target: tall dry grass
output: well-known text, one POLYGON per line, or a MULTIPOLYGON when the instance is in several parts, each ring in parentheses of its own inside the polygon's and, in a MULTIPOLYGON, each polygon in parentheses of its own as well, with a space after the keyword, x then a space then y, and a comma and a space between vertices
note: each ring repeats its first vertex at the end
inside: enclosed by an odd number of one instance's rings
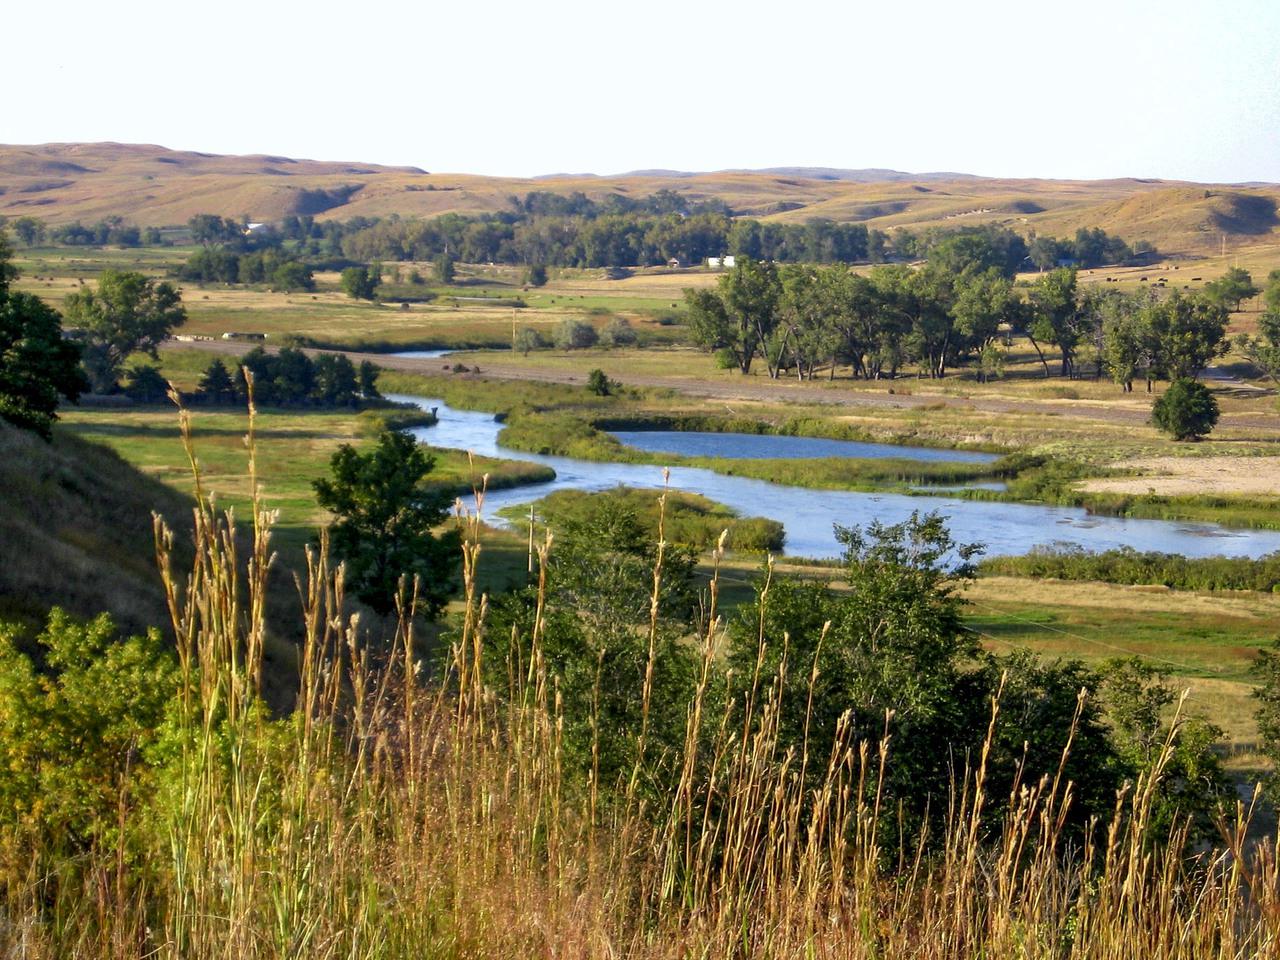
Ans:
MULTIPOLYGON (((1146 826, 1162 765, 1117 798, 1114 819, 1073 844, 1064 829, 1073 787, 1061 775, 1017 784, 1008 798, 988 795, 985 752, 948 796, 941 828, 904 846, 886 838, 881 788, 894 744, 852 740, 845 725, 833 746, 779 747, 780 679, 756 672, 749 695, 709 714, 722 635, 713 578, 699 677, 681 757, 650 757, 641 728, 634 769, 618 783, 579 782, 563 761, 563 705, 542 651, 545 579, 527 661, 511 672, 501 696, 483 683, 487 599, 477 591, 483 487, 465 525, 463 615, 444 676, 424 675, 413 629, 414 597, 407 591, 389 655, 372 658, 322 541, 297 581, 304 629, 296 710, 284 721, 272 721, 260 704, 271 516, 255 497, 250 537, 237 540, 235 522, 201 486, 197 483, 194 565, 176 570, 173 534, 157 519, 156 541, 183 677, 175 774, 147 813, 121 804, 121 820, 145 815, 152 842, 143 857, 98 849, 61 874, 54 858, 5 877, 0 937, 10 957, 258 957, 490 957, 1189 958, 1280 957, 1280 877, 1274 841, 1246 847, 1246 806, 1222 826, 1221 846, 1187 857, 1179 834, 1155 844, 1146 826), (659 795, 639 788, 649 764, 675 761, 677 787, 659 795), (991 808, 1008 805, 993 832, 991 808)), ((654 574, 653 638, 662 576, 661 552, 654 574)), ((649 705, 652 659, 642 698, 649 705)))

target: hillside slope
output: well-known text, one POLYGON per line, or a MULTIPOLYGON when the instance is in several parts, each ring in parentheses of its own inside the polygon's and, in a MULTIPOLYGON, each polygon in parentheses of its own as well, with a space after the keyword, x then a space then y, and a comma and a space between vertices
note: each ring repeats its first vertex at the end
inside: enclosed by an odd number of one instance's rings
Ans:
POLYGON ((34 215, 52 223, 120 216, 144 226, 182 225, 195 213, 212 213, 269 221, 293 214, 339 219, 363 216, 429 217, 451 212, 477 214, 511 209, 511 198, 535 190, 584 193, 596 199, 612 194, 641 197, 666 188, 695 199, 722 199, 736 214, 793 221, 822 217, 884 229, 997 222, 1028 232, 1065 236, 1080 227, 1100 226, 1131 241, 1149 240, 1171 255, 1217 251, 1225 237, 1232 246, 1280 245, 1280 185, 1221 186, 1138 179, 1079 181, 987 178, 963 174, 809 168, 717 172, 643 171, 619 176, 561 175, 525 179, 428 172, 415 168, 301 160, 272 156, 225 156, 169 150, 159 146, 100 143, 0 147, 0 216, 34 215))
POLYGON ((55 429, 51 444, 0 420, 0 588, 0 617, 37 621, 55 604, 86 618, 108 610, 125 630, 133 631, 169 622, 156 565, 152 529, 152 510, 161 513, 174 527, 190 526, 190 501, 134 468, 104 446, 80 439, 63 429, 55 429))

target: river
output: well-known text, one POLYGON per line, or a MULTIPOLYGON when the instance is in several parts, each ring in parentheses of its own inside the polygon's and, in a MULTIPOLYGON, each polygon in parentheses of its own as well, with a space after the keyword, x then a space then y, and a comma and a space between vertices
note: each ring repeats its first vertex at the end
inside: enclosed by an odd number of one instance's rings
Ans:
MULTIPOLYGON (((1137 550, 1178 553, 1191 557, 1218 555, 1257 557, 1280 549, 1280 531, 1225 528, 1215 524, 1094 516, 1079 508, 1013 503, 972 501, 946 497, 822 490, 723 475, 702 468, 674 467, 670 469, 670 487, 700 494, 731 507, 744 516, 763 516, 783 522, 786 532, 785 554, 826 559, 840 554, 831 525, 865 525, 876 519, 889 524, 905 519, 913 510, 943 513, 957 542, 977 542, 986 545, 988 555, 1022 554, 1037 546, 1072 544, 1095 552, 1128 546, 1137 550)), ((658 466, 590 461, 533 454, 498 446, 499 424, 491 414, 454 409, 438 400, 402 395, 388 398, 436 409, 438 424, 410 431, 422 442, 437 447, 470 450, 476 454, 545 464, 557 471, 555 481, 489 493, 485 505, 486 519, 494 520, 497 509, 530 502, 558 489, 601 490, 620 485, 643 488, 663 487, 662 469, 658 466)), ((898 458, 926 448, 890 448, 898 458)), ((751 437, 752 441, 795 441, 794 437, 751 437)), ((722 434, 722 449, 744 436, 722 434)), ((649 442, 670 444, 673 438, 654 436, 649 442)), ((953 451, 928 451, 946 454, 947 459, 957 458, 953 451)))

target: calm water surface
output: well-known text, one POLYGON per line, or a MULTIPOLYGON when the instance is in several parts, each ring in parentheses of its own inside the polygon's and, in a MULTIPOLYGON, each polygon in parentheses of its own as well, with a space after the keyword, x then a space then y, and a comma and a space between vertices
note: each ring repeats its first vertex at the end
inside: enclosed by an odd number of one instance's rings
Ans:
MULTIPOLYGON (((821 558, 839 555, 831 524, 865 525, 874 520, 897 523, 916 511, 937 511, 944 515, 956 541, 984 543, 989 554, 1022 554, 1036 546, 1063 543, 1098 551, 1127 546, 1192 556, 1260 556, 1280 549, 1280 531, 1231 529, 1212 524, 1129 519, 1091 515, 1077 508, 1010 503, 987 503, 940 497, 819 490, 722 475, 699 468, 672 467, 669 475, 672 488, 698 493, 749 516, 766 516, 785 524, 787 554, 821 558)), ((484 509, 489 520, 503 507, 527 503, 558 489, 600 490, 622 485, 644 488, 662 488, 662 468, 648 465, 604 463, 526 453, 499 447, 497 440, 501 427, 490 414, 453 409, 439 400, 408 396, 390 397, 437 410, 438 424, 410 431, 421 441, 434 446, 470 450, 477 454, 547 464, 557 472, 555 481, 489 493, 484 509)), ((723 444, 735 443, 745 435, 717 434, 723 444)), ((750 436, 748 440, 793 440, 798 438, 750 436)), ((904 448, 890 446, 896 457, 904 448)))
POLYGON ((652 431, 615 431, 614 435, 625 445, 645 451, 693 456, 722 457, 744 459, 795 458, 813 458, 904 459, 928 462, 990 463, 1000 459, 997 454, 807 437, 714 432, 656 430, 652 431))

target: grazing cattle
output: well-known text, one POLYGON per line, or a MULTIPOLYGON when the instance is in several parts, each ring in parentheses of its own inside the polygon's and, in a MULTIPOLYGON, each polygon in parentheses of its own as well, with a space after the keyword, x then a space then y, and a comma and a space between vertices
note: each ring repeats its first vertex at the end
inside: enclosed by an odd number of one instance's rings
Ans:
POLYGON ((1148 281, 1148 277, 1144 276, 1140 277, 1140 282, 1146 282, 1148 281))

